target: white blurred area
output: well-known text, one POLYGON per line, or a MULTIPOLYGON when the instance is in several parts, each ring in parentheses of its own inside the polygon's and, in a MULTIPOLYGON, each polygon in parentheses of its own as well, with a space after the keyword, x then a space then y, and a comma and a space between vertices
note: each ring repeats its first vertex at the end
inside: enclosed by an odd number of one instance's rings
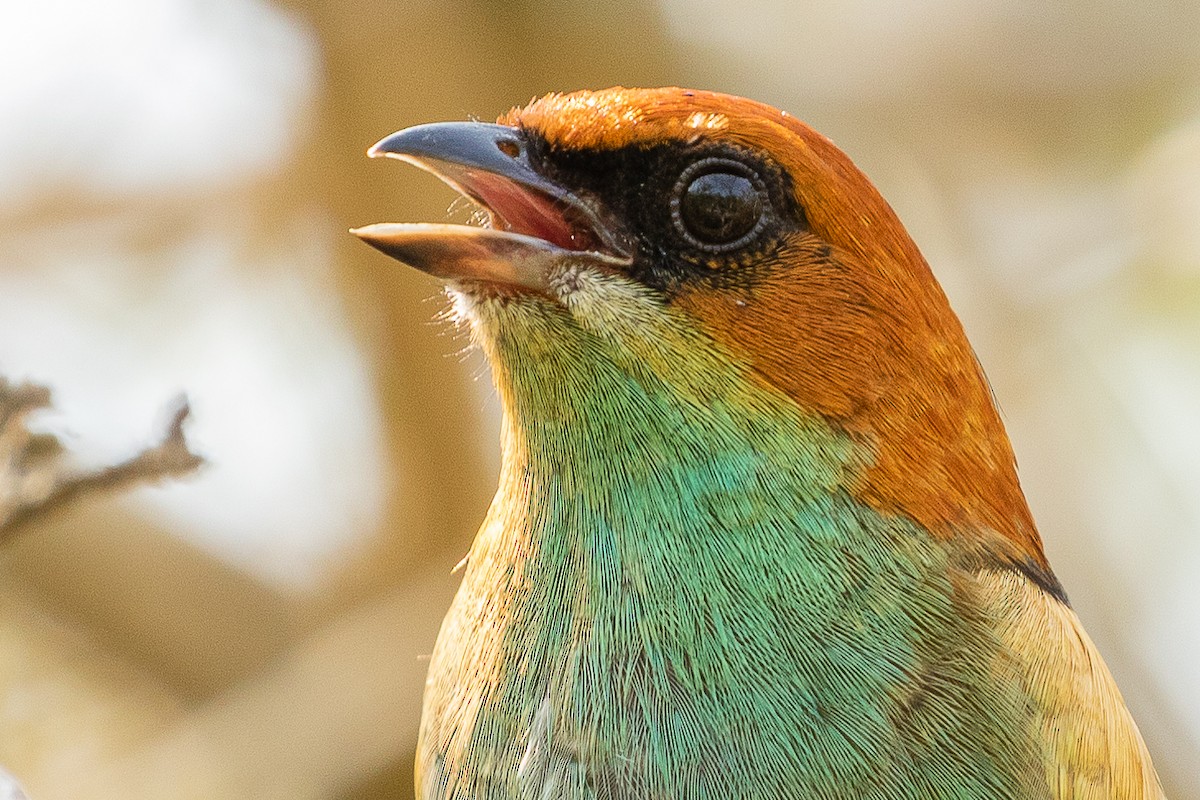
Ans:
POLYGON ((50 0, 0 6, 0 75, 0 149, 0 368, 10 377, 40 381, 53 386, 57 416, 47 421, 77 453, 97 463, 114 461, 146 441, 165 404, 185 390, 194 410, 189 436, 211 464, 196 480, 138 491, 133 499, 197 545, 281 588, 304 588, 321 578, 354 536, 371 531, 382 504, 379 416, 362 359, 347 331, 333 277, 332 237, 343 233, 320 204, 295 207, 264 236, 264 202, 254 192, 275 173, 293 168, 320 82, 317 44, 300 20, 258 0, 119 0, 108 3, 50 0))
POLYGON ((88 512, 0 554, 0 684, 0 761, 37 800, 116 796, 92 775, 117 774, 122 797, 378 798, 407 785, 428 646, 456 579, 448 577, 485 508, 496 446, 486 383, 454 357, 462 342, 427 321, 442 309, 432 283, 347 240, 346 227, 388 219, 437 219, 451 194, 414 170, 365 161, 363 150, 383 135, 416 121, 493 116, 544 91, 659 83, 718 89, 765 100, 811 123, 845 149, 897 209, 958 309, 996 391, 1051 561, 1133 708, 1173 799, 1200 796, 1200 337, 1200 2, 1162 0, 1037 3, 1024 0, 616 0, 612 3, 487 0, 108 0, 0 1, 0 374, 52 386, 56 410, 39 421, 89 464, 111 463, 147 443, 178 392, 192 400, 191 440, 210 463, 198 477, 122 497, 118 515, 88 512), (231 576, 163 545, 177 538, 230 567, 231 576), (157 524, 109 551, 103 545, 142 516, 157 524), (330 590, 339 568, 362 580, 330 590))
POLYGON ((0 768, 0 800, 28 800, 27 796, 17 782, 9 775, 0 768))
POLYGON ((136 194, 219 189, 246 178, 246 173, 276 168, 289 154, 286 148, 317 85, 317 52, 305 29, 270 4, 245 0, 124 0, 100 5, 70 0, 50 0, 34 4, 5 4, 0 19, 0 68, 8 78, 0 86, 0 108, 8 122, 0 131, 0 190, 9 209, 27 204, 56 189, 107 199, 129 199, 136 194))

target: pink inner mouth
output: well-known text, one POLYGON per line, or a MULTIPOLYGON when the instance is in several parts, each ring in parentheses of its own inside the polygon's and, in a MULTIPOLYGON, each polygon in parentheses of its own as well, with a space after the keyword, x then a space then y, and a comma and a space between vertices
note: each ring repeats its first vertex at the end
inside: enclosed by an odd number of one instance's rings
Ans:
POLYGON ((603 246, 582 213, 563 200, 550 197, 494 173, 471 170, 456 178, 465 192, 482 204, 491 213, 493 227, 542 239, 564 249, 576 251, 603 250, 603 246))

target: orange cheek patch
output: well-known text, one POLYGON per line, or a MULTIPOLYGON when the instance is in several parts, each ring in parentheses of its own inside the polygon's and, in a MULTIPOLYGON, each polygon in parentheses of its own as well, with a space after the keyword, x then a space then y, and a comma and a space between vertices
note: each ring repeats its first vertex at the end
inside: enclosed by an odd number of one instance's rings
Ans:
POLYGON ((747 288, 716 289, 701 285, 679 294, 673 302, 732 353, 745 359, 764 382, 789 396, 804 409, 819 413, 871 447, 876 459, 849 488, 856 498, 882 511, 907 515, 938 536, 950 537, 972 526, 994 529, 1020 546, 1037 564, 1046 565, 1041 543, 1016 478, 1014 456, 985 382, 959 324, 936 285, 920 286, 921 273, 886 273, 863 264, 848 253, 834 249, 829 255, 818 238, 807 235, 779 253, 776 262, 757 267, 765 277, 747 288))

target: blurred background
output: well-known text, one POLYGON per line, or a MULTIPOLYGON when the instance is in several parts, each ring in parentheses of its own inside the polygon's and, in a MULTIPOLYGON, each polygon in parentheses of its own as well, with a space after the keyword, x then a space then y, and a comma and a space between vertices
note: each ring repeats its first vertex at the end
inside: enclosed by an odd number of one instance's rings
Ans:
POLYGON ((437 315, 446 305, 434 280, 402 268, 348 236, 346 228, 375 221, 443 220, 455 195, 418 170, 365 159, 365 148, 387 133, 420 121, 492 117, 547 91, 665 83, 729 91, 773 103, 808 121, 848 151, 896 207, 946 287, 994 384, 1051 560, 1129 700, 1172 798, 1200 796, 1200 273, 1200 4, 1133 0, 698 1, 378 0, 45 0, 0 7, 0 375, 51 386, 56 408, 35 418, 86 466, 115 462, 156 436, 171 397, 185 391, 194 405, 189 438, 210 463, 192 479, 79 504, 45 519, 0 550, 0 764, 37 800, 104 798, 408 798, 425 660, 457 581, 449 572, 464 553, 495 486, 497 410, 484 363, 437 315))

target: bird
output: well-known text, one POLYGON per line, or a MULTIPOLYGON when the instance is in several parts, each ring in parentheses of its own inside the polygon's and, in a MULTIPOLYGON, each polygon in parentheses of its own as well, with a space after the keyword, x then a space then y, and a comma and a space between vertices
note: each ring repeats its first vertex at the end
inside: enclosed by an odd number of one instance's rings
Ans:
POLYGON ((1018 479, 1012 448, 981 366, 930 267, 892 208, 846 154, 795 116, 753 100, 700 90, 616 88, 546 95, 491 122, 434 122, 407 128, 378 141, 368 155, 398 159, 430 171, 483 209, 482 224, 376 223, 352 231, 368 245, 447 284, 453 315, 487 357, 502 411, 502 464, 496 494, 466 558, 463 578, 431 655, 417 750, 416 791, 422 800, 582 800, 787 798, 1145 800, 1165 797, 1146 747, 1116 685, 1050 566, 1018 479))

